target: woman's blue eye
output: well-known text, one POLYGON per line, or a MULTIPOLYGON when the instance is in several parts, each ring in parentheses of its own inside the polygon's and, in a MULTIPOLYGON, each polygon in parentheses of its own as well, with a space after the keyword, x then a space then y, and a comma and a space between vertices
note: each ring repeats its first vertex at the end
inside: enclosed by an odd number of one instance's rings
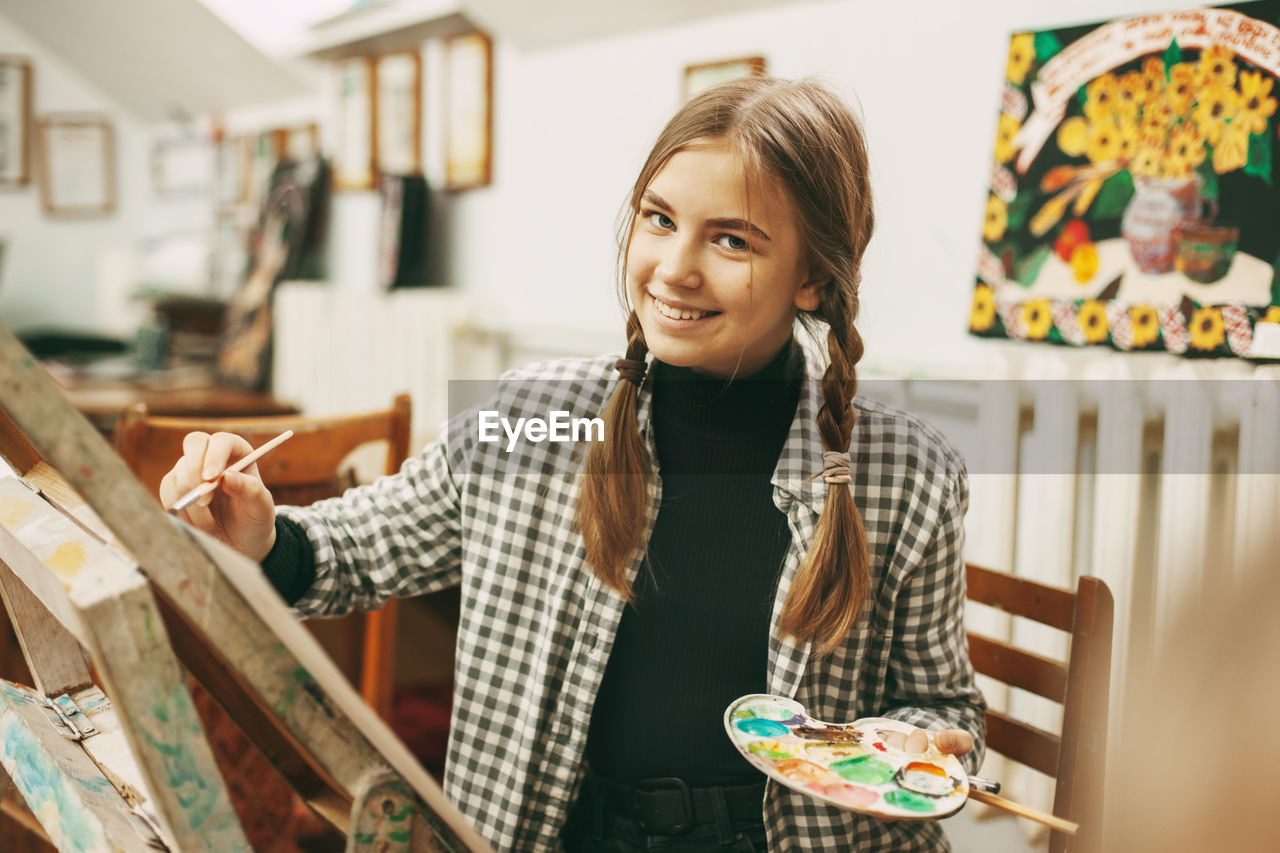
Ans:
POLYGON ((750 249, 750 244, 744 239, 736 235, 730 234, 724 234, 716 239, 724 247, 732 250, 739 251, 750 249))
POLYGON ((675 225, 674 221, 664 214, 660 212, 651 212, 647 214, 652 224, 662 229, 667 230, 673 229, 675 225))

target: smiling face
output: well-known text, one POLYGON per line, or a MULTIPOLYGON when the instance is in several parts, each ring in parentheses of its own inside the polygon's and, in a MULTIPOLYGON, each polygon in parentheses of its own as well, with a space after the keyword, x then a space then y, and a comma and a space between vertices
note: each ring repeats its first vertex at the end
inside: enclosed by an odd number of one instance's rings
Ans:
POLYGON ((766 365, 789 340, 797 310, 815 310, 818 304, 819 287, 808 282, 798 215, 793 200, 775 177, 750 180, 740 161, 725 142, 701 140, 672 154, 645 189, 632 227, 626 261, 627 290, 650 351, 663 362, 719 377, 752 375, 766 365))

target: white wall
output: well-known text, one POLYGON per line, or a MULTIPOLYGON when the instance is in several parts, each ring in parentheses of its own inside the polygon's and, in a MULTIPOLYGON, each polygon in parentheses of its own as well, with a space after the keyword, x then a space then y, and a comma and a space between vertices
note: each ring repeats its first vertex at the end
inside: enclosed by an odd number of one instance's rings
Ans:
MULTIPOLYGON (((1053 4, 1003 0, 961 5, 950 0, 838 0, 721 17, 690 24, 535 51, 520 51, 496 29, 494 185, 457 195, 437 193, 433 231, 443 252, 432 261, 434 280, 452 285, 486 305, 486 321, 530 327, 622 332, 613 279, 615 218, 636 170, 664 122, 678 106, 685 64, 755 54, 766 56, 770 72, 787 78, 818 73, 857 96, 870 139, 878 225, 864 265, 863 320, 869 366, 931 370, 977 366, 997 345, 968 337, 966 326, 1009 33, 1191 5, 1187 0, 1065 0, 1053 4)), ((30 56, 35 64, 36 112, 63 109, 105 110, 117 125, 121 192, 117 212, 108 219, 74 223, 54 222, 40 212, 36 189, 0 193, 0 229, 10 235, 10 249, 0 273, 0 315, 13 326, 109 324, 124 315, 121 275, 103 278, 104 260, 135 249, 147 190, 142 129, 25 34, 0 16, 0 50, 30 56)), ((336 193, 330 224, 329 273, 337 284, 373 290, 378 201, 374 193, 336 193)), ((439 187, 439 60, 431 43, 424 45, 426 100, 424 130, 428 177, 439 187)), ((303 99, 285 111, 329 115, 323 83, 316 82, 317 100, 303 99)), ((271 122, 261 111, 241 123, 233 111, 227 129, 271 122)))
POLYGON ((27 57, 33 66, 33 105, 35 118, 50 112, 88 112, 103 115, 115 128, 116 210, 106 217, 74 220, 50 219, 43 211, 33 169, 33 182, 20 189, 0 189, 0 231, 7 239, 8 247, 0 264, 0 320, 15 330, 52 325, 126 334, 131 330, 137 308, 126 300, 132 285, 127 255, 139 231, 146 188, 146 148, 141 125, 91 84, 70 69, 60 58, 0 14, 0 52, 27 57))
POLYGON ((786 78, 821 73, 858 95, 869 134, 878 225, 864 264, 863 325, 870 365, 945 367, 978 364, 993 347, 966 332, 1009 33, 1192 5, 1186 0, 1065 0, 1055 3, 997 0, 963 4, 948 0, 844 0, 779 8, 533 53, 522 53, 500 43, 496 61, 494 186, 452 200, 448 267, 454 283, 495 303, 495 311, 531 324, 618 329, 621 344, 621 323, 613 288, 613 220, 650 144, 679 102, 682 68, 689 63, 757 54, 766 56, 769 72, 786 78))

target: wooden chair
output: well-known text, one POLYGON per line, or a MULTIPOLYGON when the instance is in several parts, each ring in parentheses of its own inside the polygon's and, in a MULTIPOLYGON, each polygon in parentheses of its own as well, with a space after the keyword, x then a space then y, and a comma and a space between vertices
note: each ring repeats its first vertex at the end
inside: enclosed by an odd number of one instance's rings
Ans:
POLYGON ((1069 658, 1064 663, 970 631, 968 635, 970 656, 975 671, 1010 686, 1020 688, 1062 704, 1064 721, 1058 735, 994 710, 987 710, 987 748, 1041 772, 1055 779, 1054 814, 1081 825, 1075 837, 1053 830, 1050 841, 1050 852, 1100 850, 1106 750, 1113 612, 1113 597, 1104 582, 1094 577, 1081 577, 1075 592, 973 565, 966 564, 967 599, 1067 632, 1069 636, 1069 658))
MULTIPOLYGON (((384 472, 395 473, 409 454, 411 404, 408 395, 397 395, 390 409, 354 415, 327 417, 285 416, 242 418, 186 418, 149 416, 145 405, 132 406, 121 415, 114 430, 114 447, 142 482, 157 496, 161 479, 181 456, 183 437, 191 431, 230 432, 243 436, 255 447, 291 428, 295 436, 258 462, 259 472, 277 504, 302 505, 336 495, 355 482, 353 474, 340 468, 350 453, 359 446, 384 440, 388 445, 384 472)), ((362 615, 363 629, 351 638, 351 621, 333 631, 340 619, 309 623, 359 689, 366 702, 389 721, 393 688, 397 603, 393 601, 377 611, 362 615), (352 647, 360 649, 360 664, 356 666, 352 647)))

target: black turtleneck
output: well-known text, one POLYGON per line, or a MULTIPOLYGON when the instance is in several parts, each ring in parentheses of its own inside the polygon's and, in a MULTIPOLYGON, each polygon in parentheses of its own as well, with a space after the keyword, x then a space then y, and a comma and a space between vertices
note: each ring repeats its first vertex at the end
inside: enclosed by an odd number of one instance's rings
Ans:
POLYGON ((794 416, 803 375, 802 357, 794 341, 757 374, 725 382, 655 361, 653 416, 663 496, 644 565, 636 582, 636 604, 626 607, 592 716, 587 751, 594 771, 620 782, 675 776, 694 786, 758 782, 760 774, 738 755, 723 728, 722 715, 729 702, 747 693, 766 692, 769 623, 777 582, 790 538, 785 516, 774 506, 770 481, 794 416))

